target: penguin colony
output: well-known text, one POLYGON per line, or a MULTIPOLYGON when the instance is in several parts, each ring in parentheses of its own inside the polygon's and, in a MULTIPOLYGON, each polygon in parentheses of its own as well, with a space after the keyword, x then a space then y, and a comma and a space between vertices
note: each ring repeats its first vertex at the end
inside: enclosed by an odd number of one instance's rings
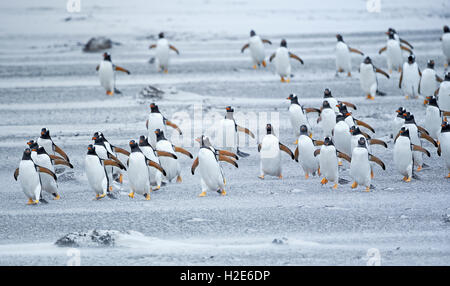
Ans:
MULTIPOLYGON (((219 122, 218 127, 225 148, 219 149, 213 146, 208 136, 202 135, 195 139, 200 147, 197 157, 181 147, 173 145, 165 136, 167 126, 174 128, 181 136, 182 132, 177 125, 162 115, 156 103, 151 103, 149 116, 146 122, 147 134, 129 142, 129 151, 111 144, 100 131, 95 133, 85 155, 85 171, 90 187, 94 191, 96 201, 106 197, 115 198, 112 181, 123 184, 123 173, 127 172, 131 199, 140 194, 145 200, 150 200, 150 193, 175 180, 181 184, 181 167, 178 158, 181 154, 192 159, 191 174, 200 173, 201 198, 209 192, 216 192, 224 197, 226 181, 221 162, 225 162, 238 168, 237 160, 250 155, 238 149, 237 132, 243 132, 254 138, 254 134, 248 129, 238 125, 233 117, 234 109, 230 106, 226 107, 224 119, 219 122)), ((340 185, 339 171, 345 160, 353 181, 350 188, 364 187, 365 191, 370 191, 376 165, 385 170, 385 165, 374 153, 374 144, 389 148, 384 141, 374 138, 375 130, 368 124, 354 117, 348 108, 357 109, 354 104, 336 99, 329 89, 325 89, 322 106, 317 108, 301 106, 297 95, 291 94, 286 98, 290 101, 289 114, 295 148, 294 153, 277 138, 270 122, 266 126, 266 134, 257 147, 260 157, 259 179, 264 179, 266 175, 282 178, 282 151, 301 166, 307 179, 312 175, 321 177, 321 185, 332 183, 335 190, 340 185), (323 140, 313 139, 313 134, 307 118, 307 113, 318 113, 317 123, 325 136, 323 140)), ((394 140, 393 157, 396 170, 405 182, 410 182, 424 166, 423 155, 430 157, 430 152, 422 147, 422 140, 427 140, 435 147, 438 155, 444 160, 450 176, 450 125, 447 120, 450 115, 450 72, 446 73, 443 80, 434 70, 435 62, 430 59, 427 64, 427 68, 421 71, 416 62, 412 45, 400 37, 394 29, 388 28, 386 45, 379 50, 379 54, 385 53, 388 69, 387 73, 375 66, 367 55, 359 66, 361 88, 367 99, 374 100, 376 95, 385 95, 378 90, 377 72, 389 79, 394 69, 400 73, 399 87, 407 98, 416 98, 420 95, 425 96, 426 115, 424 127, 417 125, 413 114, 401 107, 396 110, 391 136, 394 140), (403 52, 409 53, 407 60, 403 60, 403 52)), ((60 199, 56 173, 57 168, 73 168, 68 156, 53 140, 48 129, 42 128, 39 139, 28 141, 18 168, 14 171, 14 179, 19 182, 30 206, 41 202, 48 203, 42 194, 46 193, 55 200, 60 199)), ((289 84, 291 77, 291 58, 305 64, 302 59, 288 50, 287 42, 284 38, 275 53, 270 55, 269 62, 273 62, 281 81, 289 84)), ((104 53, 102 62, 96 67, 101 85, 109 96, 120 93, 115 84, 115 70, 131 74, 126 69, 113 64, 109 53, 104 53)), ((248 43, 242 47, 241 52, 249 49, 254 69, 267 66, 264 45, 273 43, 259 36, 252 29, 248 43)), ((336 75, 346 72, 351 78, 351 52, 364 56, 363 52, 349 46, 344 40, 342 35, 338 34, 336 48, 336 75)), ((155 49, 157 70, 168 74, 170 51, 179 52, 160 32, 158 41, 148 48, 155 49)), ((441 41, 445 60, 445 70, 450 64, 450 28, 444 25, 441 41)))

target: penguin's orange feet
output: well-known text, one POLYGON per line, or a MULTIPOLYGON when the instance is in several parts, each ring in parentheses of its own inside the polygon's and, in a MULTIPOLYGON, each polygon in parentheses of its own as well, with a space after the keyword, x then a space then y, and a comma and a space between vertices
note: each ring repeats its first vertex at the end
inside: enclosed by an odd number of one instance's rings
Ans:
POLYGON ((164 73, 167 74, 168 72, 168 70, 166 69, 164 69, 164 73))
POLYGON ((182 180, 181 176, 177 176, 177 181, 176 179, 177 183, 181 183, 182 181, 182 180))
POLYGON ((373 100, 375 99, 375 97, 369 94, 366 96, 366 99, 373 100))
POLYGON ((450 178, 450 171, 447 176, 446 177, 446 178, 450 178))
POLYGON ((197 196, 199 197, 205 197, 206 195, 206 191, 203 191, 202 193, 197 196))
POLYGON ((338 166, 343 166, 343 165, 342 161, 338 161, 338 166))
POLYGON ((374 174, 372 169, 370 174, 372 179, 374 178, 374 174))
POLYGON ((132 192, 127 195, 131 198, 134 198, 134 192, 132 192))
POLYGON ((305 179, 308 179, 309 178, 309 174, 307 173, 305 173, 305 179))
POLYGON ((284 78, 285 77, 281 77, 281 82, 286 82, 284 78))
POLYGON ((342 73, 340 72, 344 72, 345 71, 341 68, 339 68, 338 71, 338 72, 342 73))
POLYGON ((262 62, 263 67, 266 67, 266 63, 264 59, 262 62))
POLYGON ((389 71, 389 74, 392 74, 392 69, 389 69, 388 73, 389 71))
POLYGON ((98 195, 97 199, 99 200, 105 197, 107 195, 105 194, 101 194, 103 195, 98 195))
POLYGON ((401 179, 404 181, 406 181, 408 177, 406 176, 405 176, 401 179))
POLYGON ((60 199, 60 195, 56 193, 57 194, 53 194, 54 198, 54 200, 59 200, 60 199))
POLYGON ((402 68, 400 66, 398 69, 399 74, 400 73, 402 72, 402 68))
POLYGON ((284 178, 283 177, 281 173, 278 177, 280 179, 284 178))
POLYGON ((448 63, 444 63, 444 68, 447 68, 448 67, 448 63))
POLYGON ((158 190, 162 187, 159 185, 157 186, 156 186, 155 190, 158 190))
POLYGON ((321 175, 320 166, 318 169, 318 175, 320 176, 321 175))
POLYGON ((419 173, 422 169, 422 166, 418 166, 417 170, 419 173))
POLYGON ((107 90, 106 93, 107 95, 112 96, 113 96, 114 92, 113 94, 113 91, 111 91, 107 90))
POLYGON ((222 189, 220 194, 223 196, 225 196, 226 195, 226 191, 223 189, 222 189))
POLYGON ((264 179, 264 175, 259 175, 261 176, 257 176, 259 177, 257 178, 264 179))
POLYGON ((411 182, 411 177, 409 177, 404 181, 407 182, 411 182))
POLYGON ((335 183, 333 187, 333 189, 337 189, 338 187, 338 183, 335 183))
POLYGON ((298 144, 298 139, 293 143, 296 145, 298 144))
POLYGON ((108 191, 111 192, 113 191, 113 187, 111 186, 109 186, 108 191))
POLYGON ((443 121, 446 122, 447 122, 447 117, 443 117, 443 121))
POLYGON ((313 134, 311 133, 310 132, 309 137, 312 138, 313 134))
POLYGON ((355 181, 354 181, 351 186, 352 189, 356 188, 358 185, 359 184, 355 181))
POLYGON ((27 205, 31 205, 35 203, 34 202, 30 197, 27 203, 27 205))
POLYGON ((407 95, 406 94, 405 99, 409 99, 409 96, 407 95))
POLYGON ((328 183, 328 181, 325 177, 321 180, 321 184, 324 185, 328 183))
POLYGON ((290 83, 290 78, 287 78, 286 81, 288 83, 290 83))
POLYGON ((351 72, 348 72, 347 75, 349 77, 351 77, 351 72))
POLYGON ((150 195, 151 194, 148 193, 144 194, 145 200, 148 200, 146 201, 150 200, 150 195))
POLYGON ((122 184, 123 182, 123 174, 120 174, 119 177, 119 183, 122 184))
POLYGON ((370 192, 370 186, 367 186, 365 190, 366 192, 370 192))
POLYGON ((253 65, 253 69, 257 69, 257 65, 253 65))

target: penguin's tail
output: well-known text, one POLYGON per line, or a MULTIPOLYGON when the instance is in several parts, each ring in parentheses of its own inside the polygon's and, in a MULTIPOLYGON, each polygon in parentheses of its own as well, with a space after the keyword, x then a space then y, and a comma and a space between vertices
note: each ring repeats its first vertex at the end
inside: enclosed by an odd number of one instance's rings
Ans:
POLYGON ((385 96, 386 94, 386 93, 379 90, 376 90, 376 95, 381 96, 385 96))
POLYGON ((237 155, 241 157, 247 157, 250 155, 247 153, 243 152, 238 149, 240 148, 237 148, 237 155))

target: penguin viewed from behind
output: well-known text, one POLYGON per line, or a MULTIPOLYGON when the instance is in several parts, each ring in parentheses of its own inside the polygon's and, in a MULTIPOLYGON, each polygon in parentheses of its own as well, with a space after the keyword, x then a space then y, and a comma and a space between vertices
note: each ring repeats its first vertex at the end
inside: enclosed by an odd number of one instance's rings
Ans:
POLYGON ((158 71, 163 71, 164 73, 168 73, 169 55, 169 51, 172 50, 176 52, 179 56, 179 52, 173 45, 169 44, 169 43, 165 37, 163 32, 161 32, 158 36, 158 40, 156 44, 152 44, 149 48, 151 49, 155 48, 156 50, 156 55, 158 71))
POLYGON ((105 52, 103 55, 103 59, 99 65, 95 68, 98 72, 101 86, 106 89, 106 94, 111 96, 115 93, 121 94, 121 92, 115 88, 115 71, 121 71, 130 74, 129 71, 119 66, 114 65, 111 60, 111 55, 105 52))
POLYGON ((275 65, 277 74, 281 77, 281 82, 285 82, 289 83, 291 76, 291 71, 290 58, 293 58, 299 61, 302 65, 304 64, 303 60, 293 53, 290 52, 287 47, 287 43, 285 39, 281 39, 280 47, 271 55, 269 61, 272 62, 275 58, 275 65))
POLYGON ((374 66, 370 57, 366 57, 360 65, 359 71, 360 73, 360 84, 361 88, 366 95, 366 98, 371 100, 375 99, 376 94, 382 95, 382 93, 378 92, 378 83, 376 73, 381 73, 389 79, 390 78, 388 74, 382 70, 374 66))
POLYGON ((440 39, 442 43, 442 50, 444 55, 446 59, 446 64, 445 62, 444 67, 447 68, 450 64, 450 29, 446 24, 443 28, 443 34, 440 39))
POLYGON ((430 137, 434 139, 434 140, 438 140, 439 135, 441 131, 441 123, 442 121, 441 116, 441 112, 438 106, 436 97, 434 96, 428 96, 427 98, 426 96, 427 105, 426 112, 424 128, 429 132, 430 137))
POLYGON ((266 43, 271 45, 272 44, 270 40, 265 39, 261 39, 261 37, 254 32, 256 31, 251 30, 250 33, 250 37, 249 42, 244 45, 241 50, 241 54, 242 53, 248 48, 250 49, 251 56, 253 64, 253 68, 255 69, 261 65, 266 68, 264 45, 262 44, 266 43))
POLYGON ((156 139, 155 130, 158 129, 163 130, 161 131, 166 132, 166 128, 165 127, 166 125, 171 127, 177 130, 180 135, 182 135, 182 132, 178 126, 174 123, 169 120, 164 116, 160 113, 159 106, 154 103, 150 103, 150 108, 151 112, 149 113, 148 118, 146 122, 146 127, 148 131, 148 136, 149 142, 153 149, 156 147, 156 139))
POLYGON ((409 51, 408 52, 412 55, 412 51, 408 48, 404 46, 400 45, 400 41, 395 36, 394 30, 389 30, 387 33, 388 36, 387 45, 379 50, 379 54, 383 53, 385 50, 387 54, 386 60, 387 58, 387 64, 389 73, 391 74, 393 68, 398 70, 401 73, 402 69, 403 58, 401 50, 409 51))
MULTIPOLYGON (((305 175, 305 179, 309 179, 309 174, 315 176, 316 172, 320 175, 319 162, 318 158, 314 155, 315 150, 316 150, 315 146, 323 145, 323 142, 318 140, 314 140, 309 137, 309 133, 308 129, 306 125, 302 125, 300 128, 300 135, 298 139, 298 143, 294 155, 295 160, 301 165, 305 175)), ((333 113, 334 117, 334 112, 330 109, 333 113)))
POLYGON ((364 56, 364 53, 356 49, 349 47, 344 41, 342 35, 338 34, 336 36, 337 40, 336 49, 336 74, 341 73, 346 71, 349 78, 351 75, 351 57, 350 52, 356 53, 361 55, 364 56))

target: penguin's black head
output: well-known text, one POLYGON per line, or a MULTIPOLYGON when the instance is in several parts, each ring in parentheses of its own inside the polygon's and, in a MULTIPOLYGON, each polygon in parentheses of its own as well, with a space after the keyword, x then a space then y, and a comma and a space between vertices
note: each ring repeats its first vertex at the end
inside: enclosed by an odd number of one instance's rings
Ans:
POLYGON ((158 35, 159 39, 165 38, 164 37, 164 33, 162 32, 161 31, 158 35))
POLYGON ((158 129, 157 129, 154 131, 157 139, 157 141, 164 140, 166 139, 164 135, 164 132, 162 130, 158 129))
POLYGON ((441 133, 448 132, 450 132, 450 124, 448 122, 444 121, 443 120, 441 127, 441 133))
POLYGON ((393 28, 388 28, 388 32, 387 30, 386 34, 392 33, 395 34, 397 33, 395 29, 393 28))
POLYGON ((400 130, 400 136, 408 137, 409 139, 409 129, 405 128, 407 127, 402 127, 400 130))
POLYGON ((323 106, 323 109, 327 108, 331 108, 331 107, 328 101, 323 101, 322 108, 323 106))
POLYGON ((415 61, 415 56, 412 54, 408 56, 408 62, 409 64, 413 64, 415 61))
POLYGON ((45 139, 50 139, 50 134, 48 129, 44 128, 41 129, 41 134, 40 138, 45 139))
POLYGON ((282 47, 288 48, 287 47, 287 43, 285 39, 282 39, 280 45, 282 47))
POLYGON ((44 148, 45 147, 40 146, 37 150, 33 149, 32 151, 37 151, 37 154, 47 154, 47 153, 44 148))
POLYGON ((330 98, 333 97, 331 92, 330 89, 326 88, 325 88, 324 92, 324 96, 322 97, 326 98, 330 98))
POLYGON ((406 115, 405 119, 405 123, 415 123, 414 115, 409 112, 407 112, 406 115))
POLYGON ((372 62, 371 58, 368 56, 364 59, 364 63, 367 64, 371 64, 372 62))
POLYGON ((87 154, 92 155, 96 155, 96 153, 93 145, 91 144, 89 144, 87 148, 88 149, 87 154))
POLYGON ((361 134, 361 132, 359 128, 360 127, 358 127, 355 125, 353 125, 349 130, 352 135, 357 135, 361 134))
POLYGON ((298 104, 298 96, 295 94, 293 93, 289 95, 287 99, 291 101, 291 103, 298 104))
POLYGON ((150 146, 150 145, 146 136, 142 135, 141 134, 139 141, 139 146, 150 146))
POLYGON ((327 146, 333 146, 334 144, 331 138, 330 137, 326 137, 324 140, 324 145, 327 146))
POLYGON ((394 37, 395 33, 391 31, 389 32, 388 33, 388 38, 390 39, 394 39, 394 37))
POLYGON ((111 61, 111 55, 109 53, 105 52, 103 55, 103 59, 106 61, 111 61))
POLYGON ((308 135, 308 129, 306 125, 301 125, 300 128, 300 134, 303 135, 308 135))
POLYGON ((159 108, 155 103, 151 103, 150 105, 151 113, 159 113, 159 108))
POLYGON ((102 132, 95 132, 92 138, 92 140, 93 140, 97 143, 107 141, 104 136, 102 132))
POLYGON ((38 148, 38 146, 37 142, 33 140, 29 140, 27 143, 27 144, 31 149, 38 148))
POLYGON ((344 103, 340 102, 335 106, 338 107, 339 111, 344 117, 345 118, 350 115, 351 115, 350 111, 349 113, 347 107, 344 103))
POLYGON ((364 147, 365 149, 366 145, 366 139, 364 137, 360 137, 358 141, 358 147, 364 147))
POLYGON ((343 42, 343 38, 342 35, 338 34, 336 36, 338 42, 343 42))
POLYGON ((253 29, 252 31, 251 29, 250 34, 251 37, 256 35, 255 31, 253 29))
POLYGON ((428 105, 438 107, 437 100, 438 99, 434 96, 427 96, 426 99, 426 101, 428 105))
POLYGON ((272 126, 270 123, 266 125, 266 130, 267 134, 272 134, 272 126))
POLYGON ((336 115, 336 122, 344 121, 345 119, 344 115, 340 113, 336 115))
POLYGON ((234 110, 231 106, 227 106, 226 109, 227 113, 233 113, 234 111, 234 110))
POLYGON ((429 60, 427 63, 427 68, 434 69, 435 64, 434 60, 429 60))
POLYGON ((397 113, 397 117, 402 117, 403 119, 403 115, 406 111, 407 110, 402 107, 399 107, 396 111, 397 113))
POLYGON ((450 81, 450 71, 446 73, 445 76, 444 80, 446 81, 450 81))
POLYGON ((129 145, 132 152, 140 151, 138 144, 134 141, 136 140, 130 140, 129 145))
POLYGON ((23 153, 22 160, 31 160, 31 150, 28 148, 26 148, 23 153))
POLYGON ((443 28, 444 33, 450 33, 450 29, 446 24, 443 28))

